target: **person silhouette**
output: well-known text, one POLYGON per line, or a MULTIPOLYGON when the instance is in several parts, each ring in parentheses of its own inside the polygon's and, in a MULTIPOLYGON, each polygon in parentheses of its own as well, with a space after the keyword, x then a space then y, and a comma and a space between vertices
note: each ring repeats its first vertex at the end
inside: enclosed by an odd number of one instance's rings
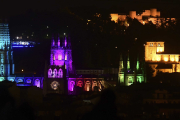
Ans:
POLYGON ((103 90, 99 101, 92 111, 84 115, 81 120, 118 120, 121 118, 118 118, 117 113, 117 109, 115 104, 116 96, 114 92, 112 92, 114 91, 110 89, 106 89, 104 90, 103 90))

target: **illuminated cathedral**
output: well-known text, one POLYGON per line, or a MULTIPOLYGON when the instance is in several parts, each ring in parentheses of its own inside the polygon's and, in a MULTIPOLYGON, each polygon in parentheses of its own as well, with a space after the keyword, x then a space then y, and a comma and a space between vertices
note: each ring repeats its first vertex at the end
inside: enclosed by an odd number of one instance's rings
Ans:
POLYGON ((137 61, 136 59, 133 63, 133 66, 131 66, 131 63, 129 57, 129 50, 128 52, 128 56, 124 55, 124 58, 122 54, 121 54, 120 58, 119 67, 118 82, 121 86, 129 86, 133 84, 134 83, 139 83, 146 82, 146 76, 144 70, 145 68, 144 63, 143 61, 141 65, 139 61, 139 56, 137 56, 137 61), (125 61, 126 60, 128 61, 125 61))
POLYGON ((96 86, 98 88, 98 92, 102 90, 102 86, 104 86, 103 78, 99 78, 87 77, 77 76, 73 68, 72 62, 73 62, 72 58, 72 54, 70 38, 65 35, 65 36, 60 39, 60 37, 53 37, 51 41, 51 49, 50 60, 50 64, 45 70, 45 74, 44 83, 43 87, 45 94, 50 93, 69 94, 76 94, 78 88, 82 90, 83 91, 95 91, 94 87, 96 86), (47 73, 46 71, 47 69, 47 73))

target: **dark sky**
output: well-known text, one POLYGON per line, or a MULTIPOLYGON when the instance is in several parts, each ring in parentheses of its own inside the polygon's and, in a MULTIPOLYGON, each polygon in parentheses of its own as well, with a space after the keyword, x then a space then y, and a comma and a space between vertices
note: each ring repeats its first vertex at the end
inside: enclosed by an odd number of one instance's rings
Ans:
POLYGON ((71 7, 86 6, 95 6, 109 8, 107 7, 116 6, 123 7, 133 9, 137 8, 146 9, 150 7, 157 7, 165 9, 173 9, 178 7, 179 5, 177 1, 178 0, 105 0, 107 1, 101 0, 60 0, 48 0, 50 1, 42 0, 1 0, 0 5, 1 5, 0 10, 0 17, 3 16, 7 17, 12 15, 16 15, 24 12, 28 9, 32 9, 40 11, 45 10, 50 10, 48 11, 57 10, 65 6, 71 7))

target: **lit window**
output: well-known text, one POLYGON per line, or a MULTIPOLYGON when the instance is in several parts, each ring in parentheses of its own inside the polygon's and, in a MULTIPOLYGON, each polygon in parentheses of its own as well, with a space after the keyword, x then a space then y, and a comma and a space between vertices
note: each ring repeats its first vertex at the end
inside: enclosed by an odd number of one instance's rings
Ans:
POLYGON ((67 52, 65 55, 65 60, 67 60, 67 52))
POLYGON ((157 61, 160 61, 160 58, 157 58, 157 61))
POLYGON ((66 35, 66 33, 63 34, 66 35))
POLYGON ((55 54, 53 57, 53 60, 55 60, 55 54))
POLYGON ((160 43, 158 43, 158 46, 160 46, 160 43))
POLYGON ((47 36, 48 38, 48 33, 47 36))
POLYGON ((168 58, 166 57, 165 56, 164 61, 168 61, 168 58))
POLYGON ((60 53, 58 56, 58 60, 62 60, 62 55, 60 53))
POLYGON ((65 68, 66 70, 66 66, 65 64, 65 68))
POLYGON ((174 58, 171 58, 171 61, 174 61, 174 58))
POLYGON ((153 47, 153 42, 152 45, 153 47))
POLYGON ((162 49, 160 49, 160 52, 162 52, 162 49))
POLYGON ((157 49, 157 52, 159 52, 159 49, 157 49))
POLYGON ((16 37, 16 39, 19 39, 19 37, 16 37))
POLYGON ((29 38, 29 36, 26 37, 29 38))
POLYGON ((144 20, 143 22, 143 26, 145 24, 144 20))
POLYGON ((47 28, 49 28, 48 25, 47 28))

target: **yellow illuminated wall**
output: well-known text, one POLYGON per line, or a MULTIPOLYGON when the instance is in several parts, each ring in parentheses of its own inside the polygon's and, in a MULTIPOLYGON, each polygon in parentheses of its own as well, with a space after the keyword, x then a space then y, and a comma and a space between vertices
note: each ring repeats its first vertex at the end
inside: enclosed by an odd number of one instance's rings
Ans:
POLYGON ((145 61, 150 63, 152 63, 148 65, 152 67, 151 68, 156 72, 153 73, 153 77, 155 77, 156 76, 158 71, 166 73, 180 72, 180 65, 179 58, 179 54, 163 54, 164 50, 164 42, 146 42, 145 47, 145 61), (163 63, 172 64, 172 68, 162 69, 156 69, 156 68, 158 65, 158 63, 163 63), (152 64, 153 63, 155 64, 152 64))
POLYGON ((111 18, 111 21, 115 21, 116 24, 118 21, 118 14, 110 14, 111 18))
MULTIPOLYGON (((175 25, 176 23, 176 19, 174 18, 160 18, 160 11, 156 11, 158 10, 155 8, 151 8, 153 9, 143 11, 142 13, 138 14, 137 15, 136 11, 130 11, 128 16, 128 13, 127 15, 125 14, 120 14, 116 13, 110 14, 111 16, 111 20, 116 22, 117 24, 118 22, 118 20, 123 22, 124 21, 126 20, 126 17, 129 17, 133 19, 135 18, 136 19, 141 23, 144 25, 150 21, 155 25, 158 27, 160 27, 162 23, 167 23, 165 22, 170 21, 174 23, 175 25), (145 19, 142 18, 147 18, 145 19)), ((165 27, 168 26, 168 22, 165 26, 164 24, 165 27)), ((129 24, 126 25, 129 26, 129 24)))
POLYGON ((145 61, 161 61, 162 56, 157 54, 158 53, 164 52, 164 42, 146 42, 145 49, 145 61))

